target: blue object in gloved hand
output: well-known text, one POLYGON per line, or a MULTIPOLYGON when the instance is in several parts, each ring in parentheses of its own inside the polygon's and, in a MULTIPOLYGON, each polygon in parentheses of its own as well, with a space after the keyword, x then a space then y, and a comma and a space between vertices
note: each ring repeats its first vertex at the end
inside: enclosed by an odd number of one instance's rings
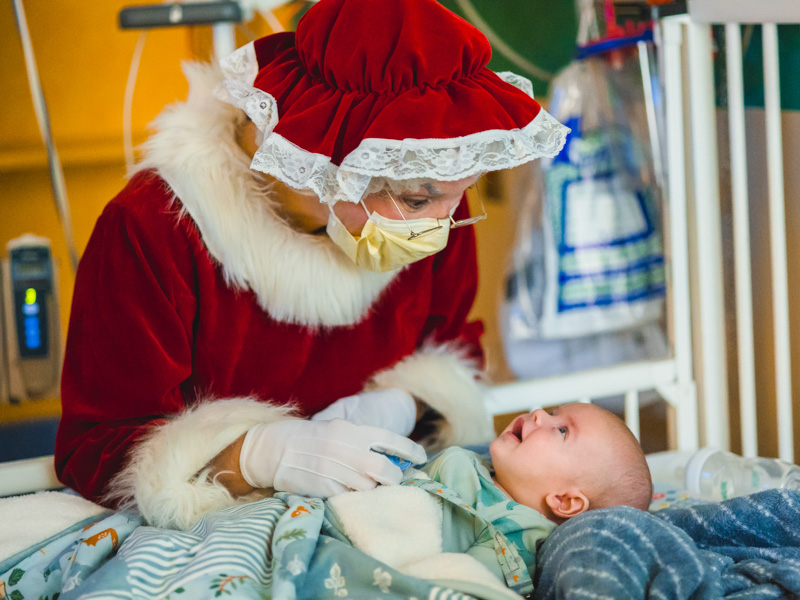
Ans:
POLYGON ((408 460, 400 458, 400 457, 382 452, 375 451, 379 454, 386 456, 391 462, 397 466, 402 470, 406 469, 412 465, 412 462, 408 460))

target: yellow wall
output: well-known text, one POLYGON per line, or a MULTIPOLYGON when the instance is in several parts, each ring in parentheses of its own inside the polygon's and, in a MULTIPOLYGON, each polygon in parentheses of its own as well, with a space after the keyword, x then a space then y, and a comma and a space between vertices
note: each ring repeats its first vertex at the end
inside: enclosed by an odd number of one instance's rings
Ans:
MULTIPOLYGON (((82 252, 101 209, 123 185, 125 172, 122 136, 122 114, 124 93, 130 62, 139 32, 119 30, 117 23, 119 9, 127 4, 119 0, 101 1, 62 0, 56 3, 39 0, 25 0, 24 6, 41 81, 48 107, 54 139, 62 160, 78 252, 82 252)), ((51 190, 45 148, 38 130, 25 67, 22 49, 10 1, 0 3, 0 82, 0 196, 0 254, 4 255, 7 241, 28 232, 51 239, 54 257, 59 266, 62 328, 66 330, 74 278, 51 190)), ((186 84, 180 70, 180 61, 191 56, 194 37, 188 29, 163 29, 148 33, 134 99, 132 125, 135 143, 143 141, 146 125, 164 105, 185 96, 186 84)))

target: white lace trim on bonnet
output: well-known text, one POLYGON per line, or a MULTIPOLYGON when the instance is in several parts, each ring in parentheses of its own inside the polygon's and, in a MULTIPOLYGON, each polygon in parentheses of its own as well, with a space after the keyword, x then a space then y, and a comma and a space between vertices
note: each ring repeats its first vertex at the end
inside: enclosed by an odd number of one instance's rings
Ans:
MULTIPOLYGON (((523 128, 510 130, 488 130, 460 137, 445 139, 410 139, 400 140, 373 138, 364 139, 357 148, 347 155, 338 168, 327 156, 306 151, 272 131, 279 120, 277 103, 271 95, 252 86, 258 71, 254 46, 250 42, 219 63, 226 78, 214 91, 218 98, 242 109, 264 134, 264 140, 252 159, 251 168, 273 176, 294 188, 312 190, 322 202, 333 203, 342 200, 357 202, 362 198, 372 178, 380 176, 395 180, 426 179, 441 181, 456 181, 479 173, 511 168, 540 157, 553 157, 563 149, 569 130, 542 108, 533 120, 523 128)), ((533 97, 532 83, 527 79, 511 72, 499 72, 498 76, 533 97)))

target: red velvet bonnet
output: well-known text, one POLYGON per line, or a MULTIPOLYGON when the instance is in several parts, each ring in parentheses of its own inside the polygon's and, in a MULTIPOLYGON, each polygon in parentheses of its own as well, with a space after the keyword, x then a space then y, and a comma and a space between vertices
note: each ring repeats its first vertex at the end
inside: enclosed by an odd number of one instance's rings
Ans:
POLYGON ((443 181, 459 180, 478 173, 513 167, 542 156, 553 156, 561 150, 568 131, 534 101, 530 81, 510 73, 495 74, 486 67, 491 55, 490 43, 481 32, 434 0, 323 0, 312 7, 300 21, 296 31, 269 35, 239 49, 221 63, 226 78, 216 92, 221 98, 245 110, 265 136, 251 167, 272 175, 294 188, 312 190, 325 202, 360 200, 373 176, 382 176, 398 180, 421 178, 443 181))

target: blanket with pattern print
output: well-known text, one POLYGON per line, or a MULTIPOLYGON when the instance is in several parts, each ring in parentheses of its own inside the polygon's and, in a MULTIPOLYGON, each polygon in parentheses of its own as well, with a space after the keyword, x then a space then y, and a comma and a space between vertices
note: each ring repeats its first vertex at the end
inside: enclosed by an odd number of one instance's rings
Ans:
MULTIPOLYGON (((207 514, 190 532, 167 531, 144 526, 138 518, 112 512, 91 518, 23 553, 0 562, 0 598, 16 600, 118 598, 186 599, 219 598, 356 598, 457 600, 470 596, 399 572, 325 532, 323 501, 282 494, 276 497, 207 514)), ((539 547, 533 598, 544 599, 580 598, 637 599, 653 598, 746 600, 800 597, 800 492, 771 490, 719 503, 703 503, 649 513, 623 507, 591 511, 560 525, 539 547)))
POLYGON ((61 534, 0 563, 0 599, 23 600, 159 599, 195 600, 223 598, 338 599, 345 598, 467 600, 470 596, 425 580, 402 574, 344 542, 324 534, 324 501, 281 493, 275 497, 214 512, 203 517, 189 532, 165 530, 142 525, 140 518, 117 513, 108 513, 76 524, 61 534))

